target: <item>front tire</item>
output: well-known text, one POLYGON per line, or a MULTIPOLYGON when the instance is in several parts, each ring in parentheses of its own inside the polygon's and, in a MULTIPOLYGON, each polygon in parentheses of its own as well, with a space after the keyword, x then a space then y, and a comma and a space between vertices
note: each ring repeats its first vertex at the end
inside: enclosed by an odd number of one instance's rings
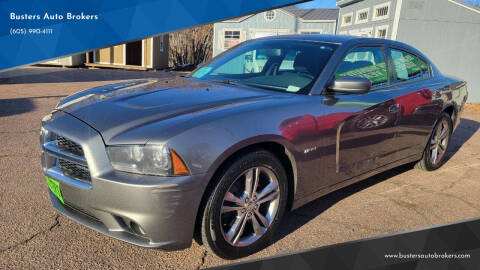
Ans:
POLYGON ((425 149, 423 153, 422 159, 418 161, 415 165, 416 168, 428 171, 432 171, 438 169, 445 163, 448 146, 449 146, 453 129, 452 121, 449 115, 445 113, 442 113, 440 118, 437 122, 433 130, 429 140, 425 149))
POLYGON ((280 161, 271 153, 262 149, 258 149, 238 157, 227 164, 214 181, 219 181, 211 194, 203 212, 201 230, 202 242, 206 248, 221 258, 232 259, 243 257, 259 251, 267 246, 276 230, 285 211, 287 200, 288 189, 286 173, 280 161))

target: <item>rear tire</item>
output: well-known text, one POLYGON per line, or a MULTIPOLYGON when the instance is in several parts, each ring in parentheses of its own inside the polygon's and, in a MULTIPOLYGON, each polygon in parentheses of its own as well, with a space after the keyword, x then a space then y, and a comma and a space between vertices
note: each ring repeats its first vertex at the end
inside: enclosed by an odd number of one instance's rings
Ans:
POLYGON ((214 180, 218 182, 213 190, 203 211, 201 227, 201 235, 203 244, 205 248, 220 257, 226 259, 233 259, 247 256, 264 248, 269 244, 278 226, 286 208, 288 189, 286 172, 281 163, 272 153, 262 149, 256 149, 229 162, 214 180))
POLYGON ((450 117, 447 113, 442 113, 433 130, 426 147, 424 151, 421 159, 415 164, 415 168, 427 171, 432 171, 437 169, 441 167, 445 162, 447 154, 447 150, 450 143, 453 127, 452 121, 450 117))

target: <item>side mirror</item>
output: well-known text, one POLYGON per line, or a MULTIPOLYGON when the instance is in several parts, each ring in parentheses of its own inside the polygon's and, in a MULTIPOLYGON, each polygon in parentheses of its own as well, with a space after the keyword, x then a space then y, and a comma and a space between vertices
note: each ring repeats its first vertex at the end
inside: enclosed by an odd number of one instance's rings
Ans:
POLYGON ((367 93, 371 90, 372 83, 370 80, 364 77, 354 76, 346 76, 335 79, 331 86, 328 88, 331 90, 342 93, 361 94, 367 93))

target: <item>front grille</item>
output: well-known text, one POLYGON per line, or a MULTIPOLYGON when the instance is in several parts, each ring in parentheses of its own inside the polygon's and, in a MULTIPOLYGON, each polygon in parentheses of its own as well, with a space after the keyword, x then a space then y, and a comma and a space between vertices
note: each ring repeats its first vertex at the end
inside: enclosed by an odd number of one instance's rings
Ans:
POLYGON ((62 151, 67 152, 80 157, 84 157, 84 153, 82 147, 78 144, 62 136, 57 135, 56 138, 56 146, 62 151))
POLYGON ((68 176, 84 182, 90 182, 91 180, 90 173, 88 167, 63 159, 58 158, 58 166, 62 171, 65 176, 68 176))
POLYGON ((68 181, 68 179, 74 180, 91 185, 91 177, 86 158, 85 158, 82 146, 78 143, 71 140, 66 137, 43 128, 42 129, 41 139, 42 145, 42 165, 47 175, 49 174, 53 177, 64 177, 63 180, 68 181))

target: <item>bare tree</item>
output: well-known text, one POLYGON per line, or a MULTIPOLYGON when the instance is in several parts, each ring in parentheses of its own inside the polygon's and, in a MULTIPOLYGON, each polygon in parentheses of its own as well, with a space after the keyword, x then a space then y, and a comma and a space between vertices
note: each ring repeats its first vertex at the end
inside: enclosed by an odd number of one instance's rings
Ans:
POLYGON ((213 24, 203 25, 204 26, 193 27, 171 33, 169 39, 169 66, 177 66, 189 64, 196 65, 211 59, 212 55, 213 31, 213 24))

